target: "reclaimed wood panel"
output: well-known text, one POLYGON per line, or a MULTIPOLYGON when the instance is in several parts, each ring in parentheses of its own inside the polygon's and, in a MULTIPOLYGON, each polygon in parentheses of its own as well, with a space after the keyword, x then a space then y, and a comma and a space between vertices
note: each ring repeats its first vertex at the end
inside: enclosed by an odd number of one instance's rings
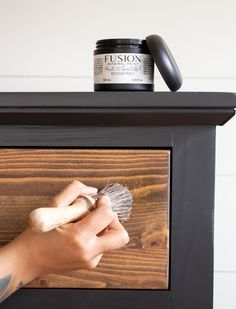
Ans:
POLYGON ((52 196, 60 190, 73 179, 77 179, 91 186, 102 188, 108 183, 118 182, 129 187, 133 195, 134 203, 131 218, 124 224, 130 236, 130 242, 126 247, 104 255, 100 263, 95 269, 89 270, 84 269, 60 274, 49 274, 31 282, 27 287, 100 288, 145 289, 168 289, 169 243, 169 193, 170 171, 170 150, 92 149, 9 149, 1 148, 0 153, 0 246, 10 241, 25 228, 27 216, 32 209, 46 206, 52 196))

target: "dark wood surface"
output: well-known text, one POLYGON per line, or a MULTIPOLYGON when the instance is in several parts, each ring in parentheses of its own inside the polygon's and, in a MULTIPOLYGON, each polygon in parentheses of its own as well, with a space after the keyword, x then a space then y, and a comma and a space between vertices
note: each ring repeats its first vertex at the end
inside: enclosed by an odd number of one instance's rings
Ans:
POLYGON ((133 127, 129 126, 129 119, 126 118, 125 125, 121 127, 108 127, 98 126, 84 127, 78 126, 56 126, 0 125, 0 147, 36 147, 51 148, 56 147, 71 148, 112 148, 129 149, 134 148, 145 149, 160 148, 171 149, 170 207, 170 252, 169 287, 168 291, 140 289, 132 290, 110 289, 59 289, 55 288, 43 289, 37 289, 33 288, 21 289, 1 304, 1 309, 14 309, 20 307, 25 309, 40 308, 49 309, 54 308, 63 309, 84 308, 95 309, 99 307, 106 309, 114 308, 135 309, 157 308, 158 306, 162 309, 213 309, 213 243, 214 183, 215 126, 149 126, 145 127, 141 126, 133 127))
POLYGON ((52 274, 39 278, 27 286, 32 287, 60 287, 149 289, 168 289, 169 243, 169 194, 170 150, 127 150, 121 149, 117 150, 75 149, 17 149, 1 148, 0 153, 0 245, 3 245, 11 240, 24 229, 27 215, 33 208, 46 206, 51 197, 73 179, 78 179, 86 184, 100 188, 104 187, 109 182, 119 182, 128 186, 133 193, 134 203, 132 215, 130 219, 125 225, 130 235, 130 243, 124 248, 105 255, 97 268, 93 270, 80 270, 64 274, 52 274))
POLYGON ((176 125, 222 125, 232 118, 235 112, 234 109, 236 105, 236 95, 232 93, 192 92, 179 92, 175 93, 167 92, 93 92, 45 93, 41 92, 39 93, 0 93, 0 124, 23 125, 49 125, 110 126, 124 126, 129 124, 129 126, 176 125))
POLYGON ((53 308, 63 309, 82 308, 94 309, 99 307, 106 309, 114 308, 137 309, 155 308, 168 309, 213 309, 213 281, 214 191, 215 125, 223 123, 233 116, 235 104, 235 94, 211 93, 206 94, 192 93, 185 94, 177 92, 179 94, 165 93, 142 94, 127 93, 119 95, 114 93, 100 94, 80 93, 78 103, 78 94, 44 93, 9 94, 5 93, 1 96, 0 147, 70 147, 77 148, 81 147, 90 148, 162 148, 171 149, 170 208, 170 240, 169 289, 164 291, 140 289, 133 290, 109 289, 59 289, 55 288, 43 289, 28 288, 20 290, 1 304, 2 309, 14 309, 20 307, 25 309, 40 308, 48 309, 53 308), (80 124, 78 120, 83 118, 84 107, 88 112, 87 119, 94 114, 91 125, 80 124), (122 126, 115 126, 112 121, 120 115, 124 116, 121 122, 122 126), (185 117, 178 117, 178 126, 174 126, 176 119, 169 116, 180 113, 185 117), (38 125, 30 125, 28 119, 33 116, 33 121, 39 119, 38 125), (104 126, 105 120, 111 115, 109 127, 104 126), (186 126, 186 118, 189 124, 206 124, 203 126, 186 126), (70 117, 75 111, 74 124, 70 124, 70 117), (40 119, 41 115, 49 125, 44 125, 40 119), (66 120, 66 125, 62 125, 63 115, 66 120), (201 120, 204 109, 207 115, 201 120), (205 99, 201 105, 199 101, 200 97, 205 99), (58 111, 61 116, 56 115, 54 108, 58 111), (146 99, 153 98, 152 104, 146 99), (161 118, 166 118, 165 124, 161 118), (198 105, 200 112, 195 109, 198 105), (132 120, 139 115, 136 121, 132 120))
POLYGON ((171 261, 170 265, 171 309, 213 309, 213 265, 214 257, 213 253, 214 231, 214 196, 215 174, 215 137, 216 127, 196 127, 174 128, 172 136, 173 140, 172 163, 171 218, 171 261))
POLYGON ((139 290, 107 290, 97 289, 93 290, 67 289, 33 289, 21 289, 4 301, 1 305, 1 309, 46 309, 54 308, 59 309, 98 309, 102 308, 123 309, 170 309, 170 295, 169 291, 139 290))
POLYGON ((174 109, 196 109, 200 108, 207 109, 215 109, 236 108, 236 93, 212 92, 166 92, 118 91, 104 92, 101 91, 97 92, 0 92, 0 108, 11 107, 16 107, 21 108, 30 107, 34 108, 38 107, 55 108, 103 108, 130 108, 134 109, 145 108, 155 108, 159 109, 163 108, 174 109))

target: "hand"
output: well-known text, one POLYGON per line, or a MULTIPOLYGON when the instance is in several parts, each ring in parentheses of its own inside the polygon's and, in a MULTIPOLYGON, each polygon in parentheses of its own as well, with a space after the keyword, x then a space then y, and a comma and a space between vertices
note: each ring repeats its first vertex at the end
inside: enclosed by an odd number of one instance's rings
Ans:
MULTIPOLYGON (((0 254, 0 261, 2 264, 2 271, 0 268, 0 278, 4 276, 4 270, 6 274, 14 274, 14 283, 21 282, 25 284, 44 274, 51 273, 56 273, 83 268, 92 268, 96 267, 102 257, 103 253, 120 248, 129 242, 129 235, 120 223, 116 215, 112 210, 109 198, 104 196, 98 200, 97 208, 80 221, 66 224, 51 231, 44 233, 37 233, 28 228, 13 241, 1 249, 0 254), (3 269, 6 264, 6 270, 3 269)), ((53 198, 50 203, 50 207, 67 207, 80 195, 93 195, 97 193, 97 188, 88 187, 78 181, 73 181, 62 191, 53 198)))
MULTIPOLYGON (((82 268, 92 268, 96 267, 100 260, 103 253, 119 248, 125 245, 129 240, 128 234, 124 228, 120 223, 116 215, 112 211, 111 204, 108 197, 104 196, 98 200, 97 208, 86 217, 80 221, 75 223, 69 223, 55 229, 46 233, 40 233, 34 232, 28 229, 19 237, 17 241, 22 243, 22 245, 25 249, 30 248, 28 251, 28 259, 33 262, 34 271, 37 271, 39 275, 47 273, 53 273, 82 268)), ((88 187, 78 181, 73 181, 61 192, 52 199, 50 203, 50 207, 65 207, 71 204, 80 195, 93 195, 97 193, 97 188, 88 187)))

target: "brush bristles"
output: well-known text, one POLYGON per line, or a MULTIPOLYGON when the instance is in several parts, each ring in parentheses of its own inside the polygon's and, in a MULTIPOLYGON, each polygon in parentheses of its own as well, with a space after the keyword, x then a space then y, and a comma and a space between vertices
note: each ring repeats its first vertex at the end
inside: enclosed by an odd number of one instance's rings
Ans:
POLYGON ((128 220, 130 216, 132 207, 133 200, 132 195, 128 188, 118 183, 111 183, 104 187, 98 194, 104 195, 105 194, 106 195, 110 198, 113 211, 117 213, 120 222, 122 223, 128 220))

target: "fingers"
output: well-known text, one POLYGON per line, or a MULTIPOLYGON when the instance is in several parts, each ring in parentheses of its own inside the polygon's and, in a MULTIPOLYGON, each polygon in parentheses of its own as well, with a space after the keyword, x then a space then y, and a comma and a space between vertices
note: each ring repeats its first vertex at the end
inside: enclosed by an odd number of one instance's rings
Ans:
POLYGON ((129 239, 128 233, 119 221, 117 215, 112 211, 110 199, 106 196, 104 196, 99 199, 97 208, 88 215, 83 219, 75 224, 77 230, 80 235, 82 234, 85 239, 94 239, 93 246, 93 251, 95 255, 117 249, 123 246, 128 243, 129 239))
POLYGON ((84 237, 94 237, 102 231, 109 225, 110 225, 114 218, 114 214, 112 211, 110 199, 106 196, 102 196, 98 201, 98 205, 97 208, 90 213, 84 218, 75 224, 80 232, 83 231, 83 234, 87 236, 84 237))
POLYGON ((109 226, 109 230, 101 236, 97 237, 97 244, 99 248, 99 251, 103 253, 113 250, 117 249, 125 245, 129 242, 129 237, 127 232, 120 222, 119 221, 117 215, 115 215, 113 220, 111 224, 109 226))
POLYGON ((97 194, 97 189, 93 187, 90 187, 85 185, 79 181, 75 180, 74 180, 66 186, 63 190, 53 197, 49 204, 49 207, 64 207, 69 205, 74 202, 76 198, 80 195, 93 195, 97 194))

